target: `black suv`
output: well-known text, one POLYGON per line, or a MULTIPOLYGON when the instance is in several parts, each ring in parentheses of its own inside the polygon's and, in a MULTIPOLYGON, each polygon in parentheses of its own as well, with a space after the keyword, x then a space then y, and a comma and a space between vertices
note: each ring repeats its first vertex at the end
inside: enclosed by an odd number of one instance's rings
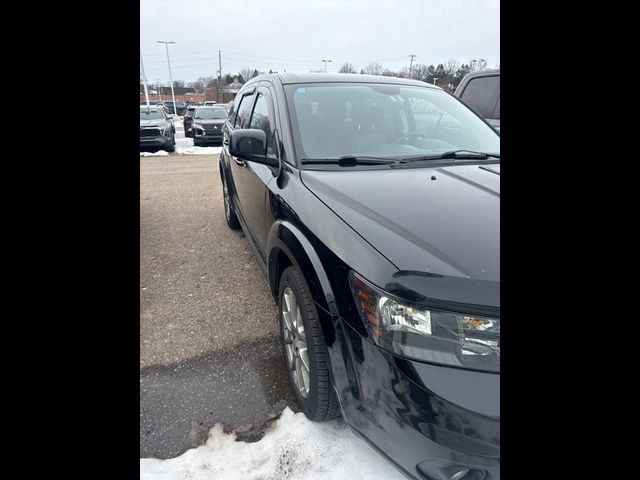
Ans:
POLYGON ((223 127, 228 116, 226 108, 215 106, 204 106, 196 108, 193 114, 192 131, 194 146, 210 143, 221 143, 223 138, 223 127))
POLYGON ((172 120, 161 106, 152 106, 140 105, 140 148, 148 148, 163 149, 172 153, 175 149, 175 128, 172 120))
POLYGON ((164 102, 164 104, 168 111, 172 114, 176 114, 179 116, 183 116, 187 109, 187 105, 185 103, 178 101, 177 100, 176 105, 175 109, 174 106, 173 101, 166 101, 168 102, 164 102))
POLYGON ((454 94, 459 97, 466 103, 473 108, 484 118, 499 131, 500 129, 500 69, 468 73, 461 81, 454 94))
POLYGON ((219 162, 226 221, 231 228, 242 227, 277 303, 284 358, 296 399, 307 417, 318 422, 342 415, 349 426, 413 479, 496 479, 500 477, 500 162, 500 138, 496 131, 457 98, 437 87, 418 81, 388 77, 341 74, 289 74, 261 75, 247 82, 238 93, 224 127, 224 145, 219 162))

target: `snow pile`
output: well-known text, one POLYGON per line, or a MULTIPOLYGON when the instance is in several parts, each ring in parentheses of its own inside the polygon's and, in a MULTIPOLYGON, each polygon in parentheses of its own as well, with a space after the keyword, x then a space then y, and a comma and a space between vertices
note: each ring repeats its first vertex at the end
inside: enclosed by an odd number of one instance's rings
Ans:
POLYGON ((164 150, 160 150, 155 152, 142 151, 140 152, 140 156, 167 156, 170 154, 166 151, 164 150))
POLYGON ((236 442, 234 433, 224 434, 222 425, 218 424, 211 429, 205 445, 189 450, 179 457, 166 460, 140 459, 140 480, 177 480, 181 479, 200 480, 247 480, 313 480, 317 479, 382 480, 405 479, 401 474, 362 440, 355 436, 341 419, 325 423, 310 422, 302 413, 295 414, 287 407, 279 419, 268 429, 262 439, 254 443, 236 442))
POLYGON ((175 150, 177 154, 186 155, 202 155, 219 154, 223 148, 221 146, 211 147, 195 147, 193 144, 193 138, 188 138, 180 137, 176 136, 176 146, 175 150))

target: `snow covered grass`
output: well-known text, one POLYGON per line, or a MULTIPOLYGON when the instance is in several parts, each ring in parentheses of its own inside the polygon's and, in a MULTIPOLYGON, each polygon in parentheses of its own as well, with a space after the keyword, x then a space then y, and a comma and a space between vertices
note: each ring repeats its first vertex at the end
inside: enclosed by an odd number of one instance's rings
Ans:
POLYGON ((270 426, 262 439, 254 443, 235 441, 235 433, 224 434, 222 425, 218 424, 211 429, 205 445, 189 450, 179 457, 165 460, 140 459, 140 480, 241 480, 280 480, 313 480, 317 479, 340 480, 384 480, 405 479, 401 474, 362 440, 354 435, 342 420, 320 423, 311 422, 301 413, 295 414, 287 407, 280 418, 270 426))

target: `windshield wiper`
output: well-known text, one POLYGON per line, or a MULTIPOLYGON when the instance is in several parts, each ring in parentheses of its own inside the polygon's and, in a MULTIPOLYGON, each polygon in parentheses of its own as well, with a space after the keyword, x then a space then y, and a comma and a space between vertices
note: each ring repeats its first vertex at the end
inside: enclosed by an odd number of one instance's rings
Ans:
POLYGON ((336 164, 340 166, 373 165, 384 164, 406 163, 405 161, 379 157, 361 156, 346 155, 338 158, 327 158, 305 159, 300 160, 302 164, 336 164))
POLYGON ((406 158, 403 160, 412 161, 435 160, 442 159, 474 159, 485 160, 491 157, 500 159, 500 154, 462 149, 444 152, 440 154, 406 158))

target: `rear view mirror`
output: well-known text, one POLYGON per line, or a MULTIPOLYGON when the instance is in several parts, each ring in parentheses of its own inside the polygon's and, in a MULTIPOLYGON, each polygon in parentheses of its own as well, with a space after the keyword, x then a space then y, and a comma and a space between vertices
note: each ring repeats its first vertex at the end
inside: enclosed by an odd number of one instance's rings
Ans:
POLYGON ((266 150, 267 143, 266 139, 266 135, 264 131, 259 129, 245 129, 232 132, 230 136, 229 147, 229 153, 233 156, 243 160, 251 161, 273 167, 279 167, 279 160, 273 156, 268 156, 266 150))

